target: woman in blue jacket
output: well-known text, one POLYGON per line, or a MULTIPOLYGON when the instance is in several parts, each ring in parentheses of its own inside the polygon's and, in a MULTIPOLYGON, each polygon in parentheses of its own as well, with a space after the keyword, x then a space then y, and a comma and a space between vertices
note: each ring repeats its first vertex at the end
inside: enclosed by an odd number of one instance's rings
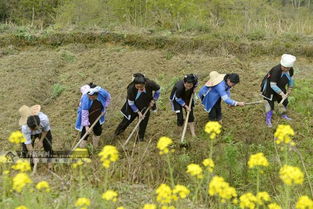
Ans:
POLYGON ((210 78, 208 82, 201 88, 198 95, 201 100, 204 107, 205 111, 209 113, 209 121, 221 121, 222 120, 221 101, 222 100, 227 104, 231 106, 245 106, 244 102, 238 102, 230 98, 230 89, 237 84, 240 80, 239 75, 234 73, 228 74, 220 74, 213 70, 210 74, 210 78))
MULTIPOLYGON (((81 137, 88 131, 90 126, 94 123, 101 114, 106 111, 107 108, 110 103, 111 98, 110 93, 99 86, 92 83, 81 88, 87 87, 86 92, 82 91, 83 95, 81 98, 77 113, 77 117, 76 124, 75 128, 81 132, 81 137)), ((105 122, 105 115, 103 114, 97 122, 93 129, 93 145, 95 148, 98 147, 99 142, 101 133, 102 133, 102 129, 101 125, 105 122)), ((81 142, 80 147, 86 147, 87 137, 81 142)))

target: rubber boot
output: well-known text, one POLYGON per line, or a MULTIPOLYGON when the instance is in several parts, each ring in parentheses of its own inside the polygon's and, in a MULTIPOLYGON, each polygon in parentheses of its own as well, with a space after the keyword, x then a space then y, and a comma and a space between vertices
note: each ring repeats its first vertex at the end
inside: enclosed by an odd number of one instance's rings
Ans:
POLYGON ((100 139, 100 136, 97 136, 93 135, 93 146, 96 150, 98 148, 100 139))
POLYGON ((194 122, 190 122, 189 124, 188 122, 190 130, 192 135, 192 137, 196 137, 195 130, 194 122))
POLYGON ((288 120, 292 120, 292 118, 288 117, 287 114, 283 114, 281 117, 284 119, 288 120))
POLYGON ((268 127, 272 127, 271 119, 273 114, 273 111, 272 110, 266 113, 266 124, 268 127))

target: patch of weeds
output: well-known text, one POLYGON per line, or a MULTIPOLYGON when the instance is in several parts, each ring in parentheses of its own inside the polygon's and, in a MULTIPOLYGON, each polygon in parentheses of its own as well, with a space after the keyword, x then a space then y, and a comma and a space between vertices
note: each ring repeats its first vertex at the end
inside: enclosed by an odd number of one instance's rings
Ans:
POLYGON ((64 50, 62 50, 61 53, 61 58, 65 61, 70 63, 76 61, 76 58, 74 54, 68 51, 64 50))
POLYGON ((14 34, 14 35, 19 38, 22 39, 29 41, 35 40, 36 38, 35 36, 31 34, 31 33, 27 28, 23 27, 18 27, 14 34))
POLYGON ((297 80, 296 82, 296 86, 291 95, 289 98, 290 105, 289 106, 295 111, 305 116, 311 116, 313 111, 312 112, 313 100, 313 90, 311 86, 313 80, 297 80))
POLYGON ((171 51, 167 51, 165 55, 164 56, 165 59, 167 60, 171 60, 175 55, 176 54, 171 51))
POLYGON ((255 41, 265 40, 265 37, 266 35, 264 31, 254 31, 252 32, 247 34, 246 36, 248 40, 255 41))
POLYGON ((65 87, 58 83, 57 83, 53 85, 52 88, 52 98, 55 98, 61 95, 61 94, 65 89, 65 87))

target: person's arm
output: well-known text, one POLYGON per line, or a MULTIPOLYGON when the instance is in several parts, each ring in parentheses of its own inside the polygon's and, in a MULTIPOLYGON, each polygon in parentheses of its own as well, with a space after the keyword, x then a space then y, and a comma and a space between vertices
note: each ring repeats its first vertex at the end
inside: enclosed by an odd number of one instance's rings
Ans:
POLYGON ((104 108, 106 109, 109 105, 111 102, 111 96, 109 92, 107 91, 105 91, 105 104, 104 108))
POLYGON ((45 138, 47 134, 50 129, 49 117, 48 119, 47 115, 43 114, 41 114, 40 121, 40 126, 42 127, 42 131, 41 136, 39 140, 41 146, 43 146, 43 141, 45 138))
POLYGON ((130 86, 127 90, 127 100, 128 104, 134 113, 136 113, 140 112, 138 108, 135 104, 135 95, 133 91, 132 86, 130 86))
POLYGON ((87 94, 86 94, 82 97, 81 102, 82 108, 81 112, 82 111, 81 115, 82 119, 82 126, 85 127, 86 131, 87 132, 89 128, 90 124, 89 119, 89 108, 88 103, 89 105, 89 99, 87 94))
POLYGON ((30 156, 32 156, 37 163, 37 161, 35 159, 36 155, 35 157, 34 149, 32 144, 31 135, 31 130, 25 125, 23 125, 21 131, 23 135, 26 140, 24 143, 30 156))
POLYGON ((277 85, 277 84, 281 77, 281 71, 279 70, 272 70, 270 77, 270 86, 273 91, 278 94, 282 96, 285 95, 282 90, 283 89, 280 89, 277 85))
POLYGON ((150 80, 150 83, 149 84, 154 92, 153 99, 155 101, 157 101, 159 99, 161 91, 160 86, 155 82, 150 80))
POLYGON ((217 87, 216 85, 216 89, 219 95, 223 101, 227 104, 231 106, 237 106, 238 102, 234 100, 231 99, 229 95, 225 89, 223 85, 225 84, 221 83, 220 84, 219 83, 217 87))

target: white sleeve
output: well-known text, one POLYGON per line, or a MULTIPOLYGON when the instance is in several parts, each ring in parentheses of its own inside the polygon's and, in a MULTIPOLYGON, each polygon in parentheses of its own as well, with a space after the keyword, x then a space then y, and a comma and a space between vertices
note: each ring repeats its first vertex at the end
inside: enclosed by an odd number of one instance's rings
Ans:
POLYGON ((28 125, 23 125, 21 130, 24 137, 25 137, 26 141, 25 140, 24 144, 28 145, 26 144, 30 144, 32 143, 31 136, 31 130, 26 126, 28 125))
POLYGON ((46 132, 50 130, 50 126, 48 116, 42 113, 39 115, 40 119, 40 124, 42 128, 42 130, 46 132))

